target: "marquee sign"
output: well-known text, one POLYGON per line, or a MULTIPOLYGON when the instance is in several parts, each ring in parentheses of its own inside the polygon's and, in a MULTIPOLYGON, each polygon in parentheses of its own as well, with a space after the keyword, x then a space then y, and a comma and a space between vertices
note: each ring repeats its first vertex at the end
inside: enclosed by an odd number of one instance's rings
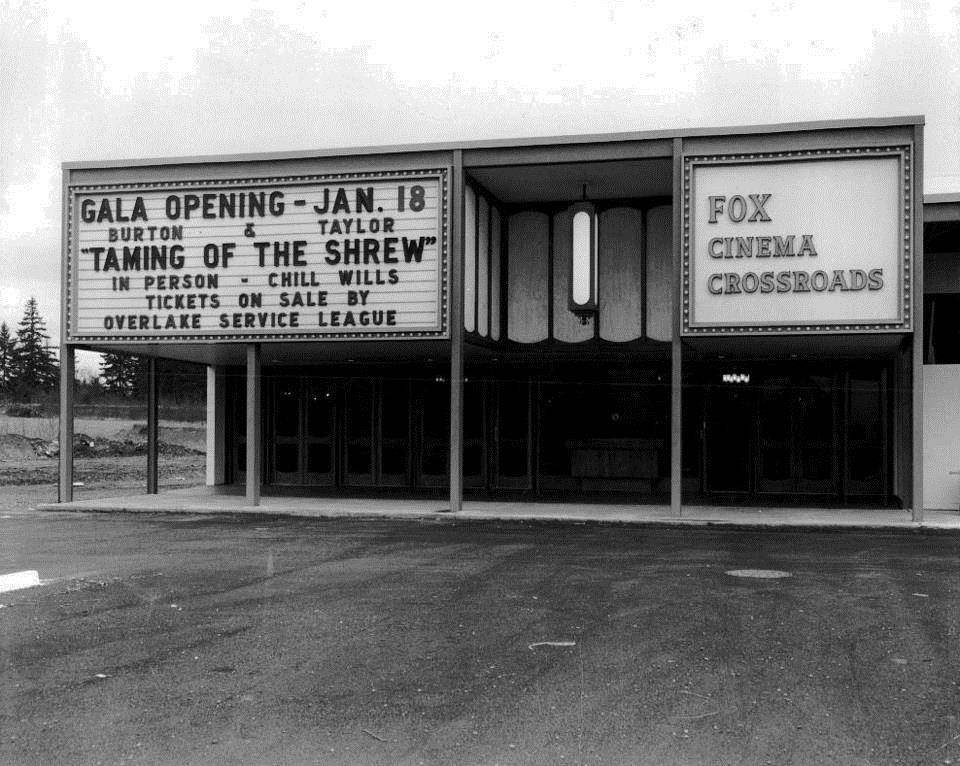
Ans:
POLYGON ((67 340, 96 343, 158 341, 423 338, 448 338, 447 303, 448 286, 447 255, 448 211, 446 168, 398 172, 108 185, 69 186, 67 220, 67 340))
POLYGON ((684 335, 855 332, 909 332, 912 327, 910 294, 912 257, 911 240, 912 199, 910 146, 897 146, 684 157, 683 191, 682 331, 684 335))

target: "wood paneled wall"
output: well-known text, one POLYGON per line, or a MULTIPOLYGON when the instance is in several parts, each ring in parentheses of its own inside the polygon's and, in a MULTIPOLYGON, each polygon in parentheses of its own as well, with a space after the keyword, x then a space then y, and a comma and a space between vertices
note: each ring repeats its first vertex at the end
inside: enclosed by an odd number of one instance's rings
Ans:
POLYGON ((669 342, 672 337, 673 285, 673 254, 672 208, 669 204, 650 208, 646 213, 646 297, 645 314, 646 318, 645 333, 650 339, 669 342))
POLYGON ((468 332, 475 332, 477 328, 477 253, 478 247, 477 224, 477 197, 472 187, 468 185, 465 189, 465 201, 464 224, 465 239, 464 258, 464 329, 468 332))
POLYGON ((643 328, 643 212, 637 208, 617 207, 599 213, 599 259, 598 264, 599 286, 599 337, 605 340, 619 342, 635 340, 641 337, 643 328))
POLYGON ((464 228, 466 240, 464 254, 464 329, 481 337, 496 340, 501 338, 502 291, 501 287, 502 271, 502 218, 499 208, 488 196, 468 185, 465 191, 465 209, 464 228))
POLYGON ((509 217, 507 259, 508 272, 507 309, 508 339, 523 343, 533 343, 548 339, 549 297, 549 244, 550 216, 543 212, 529 211, 514 214, 509 217))
POLYGON ((594 339, 620 343, 645 338, 669 343, 672 336, 672 207, 668 203, 650 207, 623 205, 603 209, 599 214, 599 315, 583 323, 568 310, 571 248, 571 214, 567 211, 523 210, 504 214, 496 202, 480 191, 468 186, 466 193, 464 287, 464 329, 469 333, 495 341, 503 339, 528 344, 551 340, 575 344, 594 339))

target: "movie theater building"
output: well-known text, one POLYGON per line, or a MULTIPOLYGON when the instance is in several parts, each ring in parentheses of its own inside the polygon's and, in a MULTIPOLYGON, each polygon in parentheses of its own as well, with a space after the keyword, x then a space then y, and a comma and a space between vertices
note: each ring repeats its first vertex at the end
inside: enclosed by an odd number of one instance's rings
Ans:
MULTIPOLYGON (((679 514, 684 506, 725 504, 903 509, 920 518, 924 488, 936 508, 956 505, 960 398, 956 372, 960 247, 957 199, 930 200, 926 278, 924 274, 923 119, 895 118, 748 127, 254 155, 65 164, 63 184, 63 375, 72 380, 75 349, 128 352, 151 359, 149 491, 156 491, 157 381, 166 358, 206 364, 208 387, 208 482, 257 504, 262 493, 328 496, 448 497, 454 511, 465 498, 668 504, 679 514)), ((62 444, 72 444, 72 385, 62 386, 62 444)), ((72 497, 72 454, 62 450, 61 501, 72 497)))

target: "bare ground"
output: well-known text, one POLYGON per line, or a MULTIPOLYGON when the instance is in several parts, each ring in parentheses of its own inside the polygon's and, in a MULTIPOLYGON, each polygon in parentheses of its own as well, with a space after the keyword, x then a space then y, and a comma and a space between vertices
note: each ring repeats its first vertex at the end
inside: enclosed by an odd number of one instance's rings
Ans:
MULTIPOLYGON (((84 435, 95 445, 90 449, 85 441, 75 452, 74 464, 74 499, 88 499, 146 492, 145 424, 141 421, 106 419, 76 419, 75 432, 84 435)), ((40 440, 55 442, 57 434, 56 418, 13 418, 0 415, 0 508, 6 513, 28 510, 40 503, 56 502, 58 498, 58 462, 56 457, 39 457, 32 447, 40 440)), ((203 423, 163 423, 160 430, 161 448, 159 464, 161 490, 202 485, 205 479, 205 431, 203 423)))

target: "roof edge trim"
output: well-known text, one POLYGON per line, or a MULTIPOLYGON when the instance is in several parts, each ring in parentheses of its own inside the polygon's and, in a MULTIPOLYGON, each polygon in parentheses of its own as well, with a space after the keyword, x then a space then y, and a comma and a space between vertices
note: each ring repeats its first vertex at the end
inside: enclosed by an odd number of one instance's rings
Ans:
POLYGON ((505 149, 600 143, 633 142, 679 138, 695 138, 774 133, 915 126, 925 124, 924 114, 892 117, 860 118, 705 128, 675 129, 576 135, 438 142, 434 143, 356 147, 338 147, 323 149, 203 155, 84 161, 65 161, 61 166, 63 171, 93 169, 244 162, 257 162, 413 153, 433 153, 480 149, 505 149))

